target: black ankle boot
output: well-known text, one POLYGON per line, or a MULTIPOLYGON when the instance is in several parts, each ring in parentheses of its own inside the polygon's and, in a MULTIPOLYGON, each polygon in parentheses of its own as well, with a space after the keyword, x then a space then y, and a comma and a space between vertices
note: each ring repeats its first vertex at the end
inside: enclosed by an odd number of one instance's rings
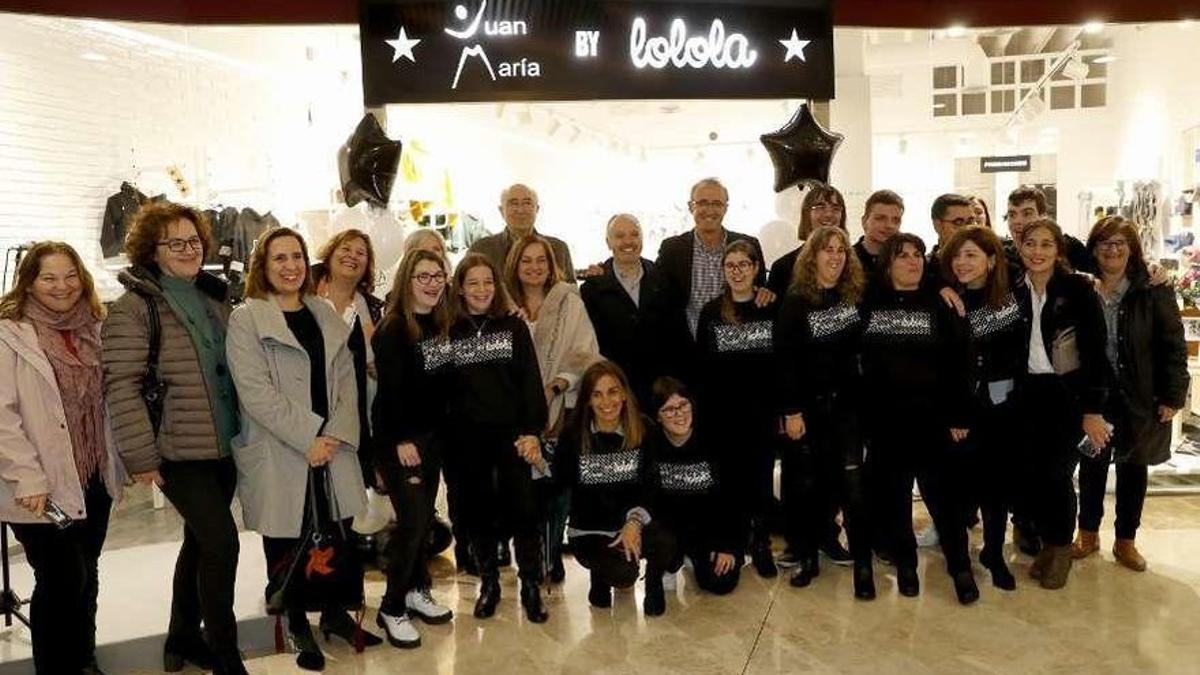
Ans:
POLYGON ((532 623, 538 624, 546 622, 549 616, 543 605, 539 582, 535 580, 523 580, 521 584, 520 596, 521 602, 523 608, 527 619, 532 623))
POLYGON ((612 603, 611 588, 608 584, 604 583, 595 572, 591 572, 591 586, 588 595, 589 603, 593 606, 599 608, 610 608, 612 603))
POLYGON ((297 652, 296 663, 300 669, 312 671, 322 671, 325 666, 325 658, 318 645, 306 617, 302 614, 289 615, 287 628, 289 639, 297 652))
POLYGON ((991 550, 986 548, 981 553, 979 559, 982 566, 989 571, 993 586, 1008 591, 1016 590, 1016 583, 1015 578, 1009 569, 1002 556, 994 554, 991 550))
POLYGON ((490 574, 482 577, 478 598, 475 604, 473 614, 476 618, 485 619, 493 616, 501 596, 501 589, 498 576, 490 574))
POLYGON ((915 597, 919 595, 920 591, 920 583, 916 568, 897 565, 897 583, 900 594, 906 597, 915 597))
POLYGON ((979 591, 973 576, 969 569, 955 574, 953 577, 953 582, 957 598, 960 604, 967 605, 974 603, 979 599, 979 591))
POLYGON ((876 592, 873 575, 873 568, 871 562, 861 563, 856 562, 854 565, 853 582, 855 598, 862 600, 874 600, 876 596, 876 592))
POLYGON ((771 550, 769 542, 761 542, 754 546, 751 554, 752 564, 758 574, 764 578, 773 578, 777 576, 778 572, 771 550))
POLYGON ((643 608, 646 616, 661 616, 665 611, 665 594, 663 583, 662 571, 647 567, 645 581, 645 594, 643 608))
POLYGON ((164 645, 163 659, 165 672, 172 673, 182 671, 186 663, 190 663, 203 670, 210 670, 214 668, 214 657, 207 644, 201 636, 197 635, 190 638, 176 638, 169 635, 164 645))
POLYGON ((818 559, 814 556, 805 556, 800 559, 800 564, 790 580, 790 585, 794 587, 801 588, 809 586, 814 578, 819 575, 819 564, 818 559))

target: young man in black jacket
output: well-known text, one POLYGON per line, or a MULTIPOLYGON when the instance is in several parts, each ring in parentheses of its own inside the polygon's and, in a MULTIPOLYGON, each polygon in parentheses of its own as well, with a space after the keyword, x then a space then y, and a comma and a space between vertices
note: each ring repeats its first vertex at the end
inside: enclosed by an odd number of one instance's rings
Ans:
POLYGON ((601 354, 621 366, 629 378, 635 394, 644 407, 649 403, 651 383, 661 375, 679 375, 678 354, 689 338, 683 311, 671 303, 667 279, 652 262, 641 257, 643 240, 640 222, 631 214, 616 214, 607 224, 606 241, 613 256, 600 265, 600 275, 590 277, 582 284, 580 292, 596 334, 601 354))

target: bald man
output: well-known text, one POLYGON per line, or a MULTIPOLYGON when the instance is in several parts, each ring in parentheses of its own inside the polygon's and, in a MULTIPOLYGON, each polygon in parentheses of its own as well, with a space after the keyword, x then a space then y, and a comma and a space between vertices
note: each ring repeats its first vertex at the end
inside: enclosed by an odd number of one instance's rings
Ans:
POLYGON ((613 255, 599 266, 599 273, 588 278, 581 286, 581 295, 596 333, 601 354, 621 366, 628 376, 640 404, 649 404, 652 381, 661 375, 677 375, 674 355, 680 353, 689 340, 683 312, 673 308, 669 298, 667 281, 650 260, 641 257, 643 243, 640 223, 633 215, 622 213, 611 217, 606 228, 606 244, 613 255))
POLYGON ((508 253, 513 244, 521 238, 531 233, 538 234, 549 241, 558 266, 567 282, 575 283, 575 274, 569 250, 565 242, 555 237, 536 232, 535 223, 540 207, 537 193, 531 187, 518 183, 505 188, 500 195, 499 211, 506 224, 505 230, 497 234, 486 237, 476 242, 470 247, 470 251, 483 254, 495 263, 500 269, 504 270, 508 253))

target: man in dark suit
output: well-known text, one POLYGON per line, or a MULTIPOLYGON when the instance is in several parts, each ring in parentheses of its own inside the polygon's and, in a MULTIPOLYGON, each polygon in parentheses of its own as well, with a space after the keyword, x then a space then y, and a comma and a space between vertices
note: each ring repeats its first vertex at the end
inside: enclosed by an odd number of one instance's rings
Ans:
POLYGON ((655 265, 666 276, 675 308, 684 310, 691 335, 695 337, 700 312, 705 304, 720 294, 724 280, 722 260, 725 245, 743 239, 750 241, 756 250, 760 261, 755 283, 758 288, 756 303, 762 306, 774 301, 775 295, 766 288, 766 270, 759 241, 754 237, 727 230, 723 223, 728 208, 729 192, 716 178, 704 178, 692 187, 688 204, 695 225, 692 230, 666 239, 662 242, 655 265))
POLYGON ((557 238, 535 232, 535 223, 540 207, 537 193, 527 186, 519 183, 510 186, 501 192, 499 211, 506 224, 504 231, 482 238, 470 247, 470 251, 485 255, 503 271, 510 248, 520 238, 532 233, 539 234, 549 242, 558 267, 566 281, 574 283, 575 277, 572 260, 566 243, 557 238))
MULTIPOLYGON (((676 356, 689 340, 683 313, 672 306, 666 279, 652 262, 641 257, 643 243, 640 222, 631 214, 617 214, 608 221, 605 240, 613 256, 600 265, 600 274, 588 278, 581 286, 581 295, 596 333, 601 354, 621 367, 628 376, 635 395, 644 408, 650 404, 651 385, 658 376, 679 374, 676 356)), ((652 417, 655 411, 646 410, 652 417)))

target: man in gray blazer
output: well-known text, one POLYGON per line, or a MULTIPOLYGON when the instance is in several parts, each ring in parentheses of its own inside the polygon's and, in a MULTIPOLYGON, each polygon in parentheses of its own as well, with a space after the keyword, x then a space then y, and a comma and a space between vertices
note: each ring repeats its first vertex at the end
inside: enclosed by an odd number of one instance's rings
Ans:
POLYGON ((488 236, 476 242, 470 247, 470 251, 483 254, 495 263, 500 269, 504 271, 507 256, 512 245, 522 237, 532 233, 538 234, 549 241, 559 268, 564 276, 565 281, 575 284, 575 274, 569 250, 565 242, 557 238, 536 232, 535 223, 540 206, 537 193, 529 187, 518 183, 505 188, 500 195, 499 211, 506 224, 505 230, 497 234, 488 236))

